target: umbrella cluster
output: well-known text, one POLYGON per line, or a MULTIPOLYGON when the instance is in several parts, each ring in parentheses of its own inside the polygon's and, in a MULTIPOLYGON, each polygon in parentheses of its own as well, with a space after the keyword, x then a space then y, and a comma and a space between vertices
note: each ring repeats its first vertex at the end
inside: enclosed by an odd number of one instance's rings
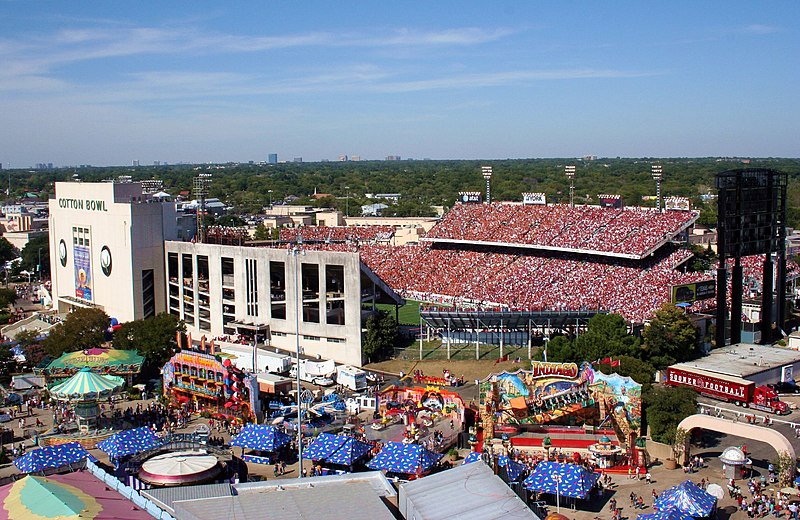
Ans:
POLYGON ((532 473, 523 482, 527 489, 535 491, 582 499, 587 496, 599 478, 599 474, 593 472, 580 465, 545 461, 537 464, 532 473))
POLYGON ((389 442, 383 446, 381 450, 367 465, 370 469, 391 471, 391 472, 407 474, 419 474, 428 471, 443 455, 429 450, 422 446, 415 444, 405 444, 401 442, 389 442))
POLYGON ((304 456, 312 460, 319 461, 323 461, 332 464, 351 465, 363 457, 369 454, 372 447, 368 444, 350 437, 336 435, 325 433, 320 433, 304 451, 304 456))
POLYGON ((654 508, 660 512, 667 513, 672 509, 693 517, 703 517, 708 516, 713 510, 717 502, 716 498, 689 480, 686 480, 680 484, 666 490, 659 495, 654 504, 654 508))
POLYGON ((111 459, 116 459, 150 450, 159 446, 162 442, 149 427, 140 427, 133 429, 127 430, 117 433, 110 437, 98 443, 97 447, 108 455, 111 459))
POLYGON ((21 473, 36 473, 47 469, 58 468, 82 461, 87 458, 96 460, 85 449, 79 442, 71 442, 52 446, 47 446, 34 450, 28 452, 24 455, 16 459, 14 463, 21 473))
POLYGON ((270 452, 281 448, 289 443, 291 439, 288 435, 270 425, 266 425, 246 424, 238 434, 231 438, 230 446, 239 446, 243 448, 252 449, 270 452))

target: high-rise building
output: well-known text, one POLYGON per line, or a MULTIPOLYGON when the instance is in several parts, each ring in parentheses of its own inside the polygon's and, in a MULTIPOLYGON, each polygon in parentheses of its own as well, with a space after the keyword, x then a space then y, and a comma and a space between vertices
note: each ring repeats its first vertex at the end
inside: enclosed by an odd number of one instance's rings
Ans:
POLYGON ((268 164, 277 164, 278 160, 278 156, 277 153, 270 153, 268 156, 268 164))
POLYGON ((293 162, 297 163, 301 163, 303 162, 303 158, 301 157, 294 157, 293 160, 293 162))

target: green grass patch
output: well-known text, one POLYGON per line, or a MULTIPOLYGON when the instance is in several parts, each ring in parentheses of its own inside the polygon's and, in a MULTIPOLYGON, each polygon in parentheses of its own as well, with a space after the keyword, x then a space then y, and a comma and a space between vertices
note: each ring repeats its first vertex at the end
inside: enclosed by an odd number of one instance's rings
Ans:
MULTIPOLYGON (((421 350, 419 341, 410 342, 403 347, 395 350, 394 358, 405 360, 448 360, 448 346, 438 339, 430 341, 423 341, 421 350)), ((458 360, 476 360, 476 348, 474 343, 466 344, 454 344, 450 345, 449 359, 458 360)), ((478 360, 497 360, 500 356, 500 347, 496 345, 483 345, 478 346, 478 360)), ((503 355, 512 360, 519 356, 522 360, 527 360, 528 354, 527 347, 511 346, 506 345, 503 349, 503 355)))
MULTIPOLYGON (((406 300, 406 305, 399 307, 398 312, 398 323, 402 325, 419 326, 420 320, 420 305, 426 305, 426 303, 412 300, 406 300)), ((377 304, 376 308, 387 312, 392 316, 394 316, 395 310, 395 306, 390 304, 377 304)), ((446 307, 445 305, 439 304, 434 304, 438 307, 446 307)), ((371 305, 365 305, 364 308, 371 308, 371 305)))

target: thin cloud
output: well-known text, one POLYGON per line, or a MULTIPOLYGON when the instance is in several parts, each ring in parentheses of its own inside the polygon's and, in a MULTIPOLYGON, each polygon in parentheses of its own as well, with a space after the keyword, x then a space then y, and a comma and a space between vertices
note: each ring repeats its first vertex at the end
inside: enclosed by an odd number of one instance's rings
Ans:
POLYGON ((756 35, 763 35, 776 33, 780 31, 778 27, 761 24, 753 24, 746 26, 743 30, 744 33, 756 35))

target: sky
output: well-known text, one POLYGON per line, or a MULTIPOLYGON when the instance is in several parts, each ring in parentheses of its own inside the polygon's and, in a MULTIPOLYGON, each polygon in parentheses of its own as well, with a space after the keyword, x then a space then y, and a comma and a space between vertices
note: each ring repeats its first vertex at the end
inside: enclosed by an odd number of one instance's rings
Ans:
POLYGON ((800 69, 800 1, 782 1, 556 2, 536 1, 255 1, 251 2, 159 1, 116 2, 0 0, 0 161, 4 168, 27 168, 37 163, 106 165, 265 161, 271 152, 282 160, 335 160, 341 155, 380 160, 390 155, 416 159, 487 159, 596 156, 603 157, 798 157, 798 77, 800 69))

